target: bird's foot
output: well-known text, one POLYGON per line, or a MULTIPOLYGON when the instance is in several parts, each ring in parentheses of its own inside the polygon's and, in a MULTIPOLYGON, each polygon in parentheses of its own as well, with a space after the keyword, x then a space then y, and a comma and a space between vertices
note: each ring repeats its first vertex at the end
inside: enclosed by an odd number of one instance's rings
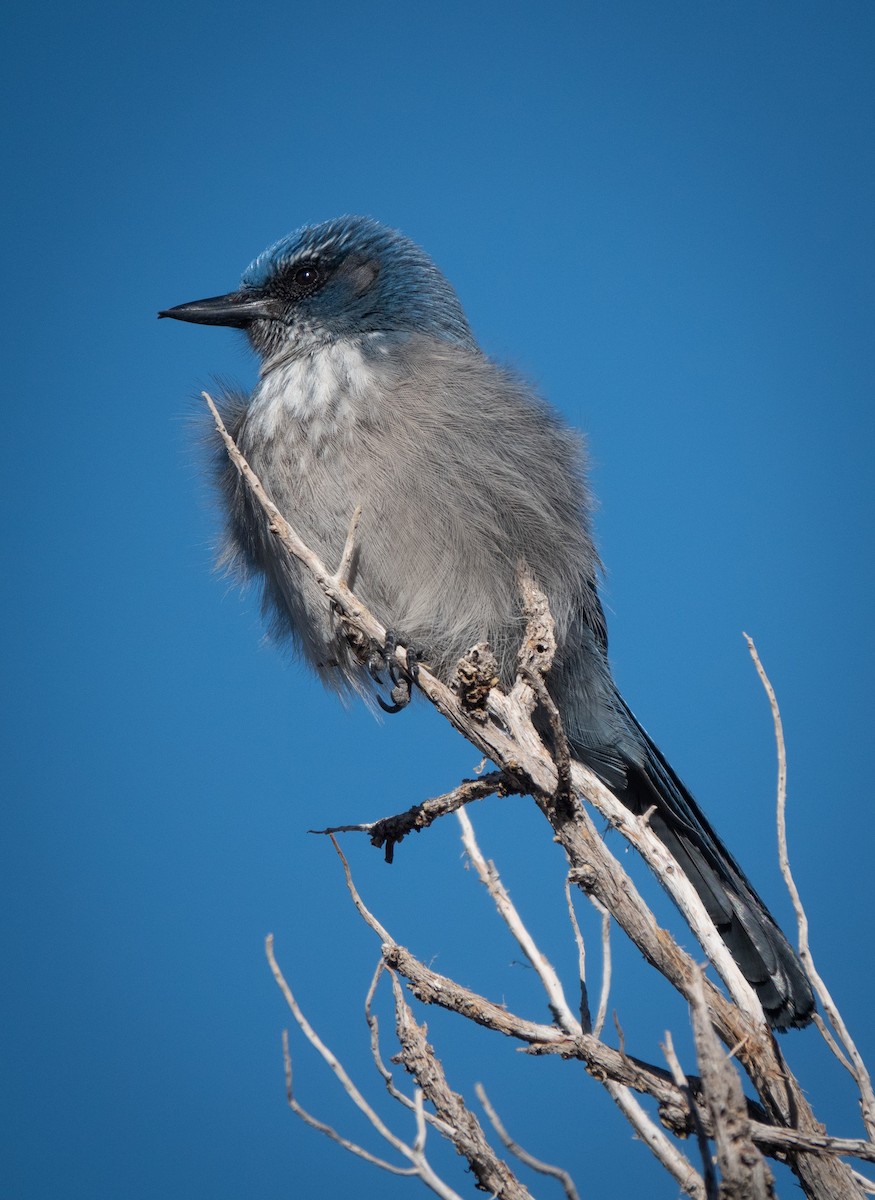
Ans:
POLYGON ((373 652, 368 661, 368 670, 374 680, 382 686, 383 681, 379 671, 385 667, 388 672, 391 683, 390 695, 392 703, 387 702, 378 694, 376 699, 383 711, 392 714, 399 712, 410 703, 413 685, 417 680, 419 672, 419 662, 423 656, 419 649, 409 646, 404 646, 404 663, 400 663, 396 655, 399 644, 397 633, 392 630, 388 630, 384 644, 373 652))

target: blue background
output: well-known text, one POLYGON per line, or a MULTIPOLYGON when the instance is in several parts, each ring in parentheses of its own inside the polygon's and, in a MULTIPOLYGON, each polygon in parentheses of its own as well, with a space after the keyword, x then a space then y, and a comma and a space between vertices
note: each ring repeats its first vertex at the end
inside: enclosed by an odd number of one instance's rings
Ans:
MULTIPOLYGON (((781 698, 789 746, 791 854, 811 918, 815 958, 872 1060, 873 308, 875 9, 871 3, 764 3, 406 4, 154 3, 133 8, 87 3, 8 8, 2 84, 10 118, 4 138, 4 592, 2 1118, 4 1196, 37 1198, 399 1195, 417 1188, 354 1160, 297 1122, 285 1109, 279 1035, 289 1019, 262 957, 267 931, 312 1021, 401 1134, 412 1135, 370 1067, 361 1005, 379 949, 352 909, 331 846, 307 829, 384 815, 453 786, 478 757, 424 706, 379 725, 362 709, 345 710, 262 638, 257 599, 211 573, 217 518, 202 468, 200 388, 217 376, 253 384, 255 364, 237 334, 155 321, 156 309, 231 289, 254 254, 297 225, 347 212, 371 213, 421 241, 456 285, 482 346, 530 375, 590 441, 615 671, 627 698, 694 790, 782 921, 793 924, 775 863, 773 738, 769 711, 740 634, 753 634, 781 698)), ((677 1193, 580 1065, 525 1058, 509 1043, 432 1009, 423 1015, 455 1087, 470 1098, 481 1079, 511 1130, 534 1153, 569 1167, 586 1196, 677 1193)), ((361 837, 344 839, 361 892, 393 934, 434 967, 536 1019, 549 1019, 543 998, 462 858, 453 820, 402 846, 391 870, 361 837)), ((473 814, 482 842, 575 999, 575 956, 562 906, 562 858, 529 800, 483 803, 473 814)), ((685 1011, 615 934, 614 1007, 632 1053, 658 1061, 666 1027, 686 1054, 685 1011)), ((781 1043, 832 1133, 859 1132, 852 1086, 810 1030, 781 1043)), ((315 1113, 380 1149, 311 1051, 293 1036, 299 1097, 315 1113)), ((671 907, 615 836, 611 841, 671 926, 683 933, 671 907)), ((467 1195, 473 1183, 433 1136, 434 1163, 467 1195)), ((598 944, 584 904, 593 986, 598 987, 598 944)))

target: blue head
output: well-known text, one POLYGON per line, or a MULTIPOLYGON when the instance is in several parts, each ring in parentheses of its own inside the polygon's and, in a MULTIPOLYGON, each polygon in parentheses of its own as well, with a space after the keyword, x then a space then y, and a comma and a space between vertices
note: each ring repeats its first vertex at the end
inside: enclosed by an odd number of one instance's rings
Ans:
POLYGON ((282 351, 301 352, 341 339, 376 333, 393 334, 419 333, 474 348, 475 343, 456 293, 429 257, 409 239, 369 218, 352 216, 298 229, 266 250, 245 271, 238 292, 178 306, 158 315, 202 323, 234 326, 245 329, 254 347, 266 358, 282 351))

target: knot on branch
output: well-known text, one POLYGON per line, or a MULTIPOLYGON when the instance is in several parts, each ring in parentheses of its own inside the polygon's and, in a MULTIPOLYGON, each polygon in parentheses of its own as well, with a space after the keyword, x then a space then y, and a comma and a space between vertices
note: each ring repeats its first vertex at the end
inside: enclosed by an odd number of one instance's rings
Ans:
POLYGON ((693 1131, 693 1123, 690 1110, 674 1103, 668 1102, 659 1104, 657 1109, 659 1118, 662 1125, 676 1136, 683 1139, 687 1138, 693 1131))
POLYGON ((499 684, 498 664, 495 656, 487 642, 481 642, 471 647, 467 653, 457 664, 456 675, 451 686, 465 712, 473 719, 481 723, 486 723, 488 716, 486 705, 490 691, 499 684))
POLYGON ((347 644, 356 660, 363 666, 367 666, 378 650, 378 641, 364 631, 358 623, 348 615, 337 597, 331 597, 329 601, 331 615, 339 630, 341 636, 347 644))
POLYGON ((590 864, 584 864, 570 869, 568 873, 569 882, 581 888, 586 894, 590 894, 595 888, 598 878, 597 870, 590 864))

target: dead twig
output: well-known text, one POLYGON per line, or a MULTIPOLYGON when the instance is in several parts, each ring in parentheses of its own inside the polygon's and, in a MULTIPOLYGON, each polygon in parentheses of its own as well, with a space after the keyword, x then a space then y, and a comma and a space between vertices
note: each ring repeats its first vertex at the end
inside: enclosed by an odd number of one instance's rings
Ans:
POLYGON ((309 832, 315 834, 326 835, 348 832, 360 832, 368 834, 372 845, 379 848, 385 845, 385 861, 391 863, 394 857, 394 849, 410 832, 421 832, 439 818, 455 811, 465 805, 492 795, 503 797, 513 794, 520 794, 520 786, 504 772, 494 771, 473 780, 464 780, 458 787, 443 795, 425 800, 403 812, 370 823, 335 826, 309 832))
POLYGON ((396 1011, 396 1033, 400 1046, 399 1058, 405 1068, 416 1080, 418 1087, 433 1105, 438 1116, 450 1130, 450 1139, 459 1153, 467 1159, 480 1188, 501 1200, 531 1200, 531 1195, 515 1176, 507 1164, 495 1154, 488 1142, 477 1118, 465 1104, 463 1099, 449 1087, 443 1068, 427 1041, 425 1028, 416 1021, 397 980, 392 977, 396 1011))
POLYGON ((780 867, 797 919, 800 958, 826 1014, 846 1054, 841 1054, 834 1040, 819 1020, 817 1025, 831 1049, 853 1077, 859 1089, 863 1122, 870 1140, 875 1141, 875 1093, 869 1072, 832 996, 816 968, 810 947, 808 918, 791 870, 788 850, 786 816, 787 782, 787 762, 782 720, 776 694, 762 664, 753 640, 745 633, 749 651, 768 698, 773 719, 778 761, 777 806, 777 821, 780 867))
POLYGON ((476 1083, 475 1091, 492 1125, 505 1147, 523 1163, 538 1172, 557 1179, 561 1184, 568 1200, 579 1200, 579 1195, 570 1174, 562 1168, 543 1162, 527 1151, 509 1135, 490 1101, 482 1084, 476 1083))
POLYGON ((503 885, 493 863, 486 861, 479 848, 470 819, 463 809, 456 814, 462 830, 462 841, 469 858, 474 866, 481 881, 489 892, 500 915, 536 972, 547 995, 549 1008, 560 1029, 569 1037, 578 1037, 582 1032, 581 1024, 570 1009, 557 973, 539 949, 503 885))
POLYGON ((760 1152, 754 1147, 741 1083, 731 1059, 727 1056, 712 1027, 700 977, 700 985, 694 989, 691 1006, 692 1025, 702 1090, 711 1119, 712 1136, 715 1144, 717 1165, 720 1175, 719 1200, 769 1200, 774 1195, 772 1178, 760 1152))
POLYGON ((300 1105, 294 1095, 292 1081, 292 1064, 287 1033, 283 1037, 283 1053, 289 1106, 297 1116, 351 1153, 393 1174, 416 1176, 443 1200, 461 1200, 457 1193, 436 1174, 424 1154, 424 1122, 417 1120, 417 1136, 413 1145, 407 1144, 389 1129, 356 1086, 342 1064, 316 1033, 300 1008, 274 956, 272 935, 268 935, 265 945, 266 953, 271 970, 301 1031, 329 1067, 354 1105, 359 1109, 377 1132, 396 1152, 410 1162, 410 1167, 404 1168, 392 1164, 345 1138, 332 1127, 316 1118, 300 1105))

